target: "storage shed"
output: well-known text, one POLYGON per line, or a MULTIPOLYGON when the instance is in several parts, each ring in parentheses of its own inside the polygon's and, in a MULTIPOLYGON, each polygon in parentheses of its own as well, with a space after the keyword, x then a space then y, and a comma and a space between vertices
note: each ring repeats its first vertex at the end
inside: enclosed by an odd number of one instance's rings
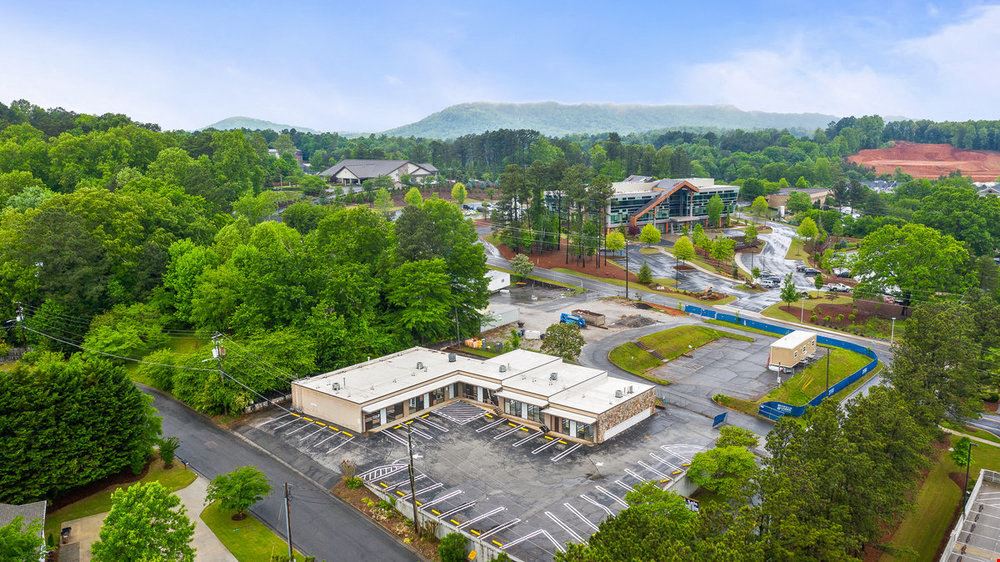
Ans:
POLYGON ((813 332, 797 330, 784 336, 771 344, 768 361, 768 368, 777 371, 783 369, 791 369, 803 361, 814 356, 816 352, 817 340, 817 334, 813 332))

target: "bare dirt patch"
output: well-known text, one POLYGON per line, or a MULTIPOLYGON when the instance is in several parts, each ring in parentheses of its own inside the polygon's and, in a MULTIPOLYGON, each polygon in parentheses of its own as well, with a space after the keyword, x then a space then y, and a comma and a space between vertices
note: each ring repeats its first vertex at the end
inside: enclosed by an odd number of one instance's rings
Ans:
POLYGON ((994 181, 1000 174, 1000 151, 961 150, 947 144, 925 144, 897 141, 892 147, 878 149, 866 149, 846 158, 850 162, 873 168, 878 174, 891 174, 898 168, 908 174, 918 178, 937 178, 957 170, 977 181, 994 181))
POLYGON ((350 505, 387 530, 403 543, 417 551, 423 560, 439 560, 437 539, 425 532, 418 538, 414 539, 412 523, 403 517, 393 508, 386 509, 385 505, 380 506, 378 497, 364 487, 354 489, 348 488, 342 480, 336 484, 332 490, 333 494, 350 505))
MULTIPOLYGON (((809 313, 803 317, 804 321, 819 326, 835 327, 843 329, 853 324, 863 324, 870 318, 903 318, 904 308, 900 305, 867 301, 856 301, 852 304, 818 304, 813 310, 816 316, 816 322, 811 321, 809 313), (851 314, 856 315, 852 321, 851 314), (824 320, 829 317, 829 321, 824 320)), ((793 304, 779 307, 785 312, 797 317, 801 314, 799 307, 793 304)))

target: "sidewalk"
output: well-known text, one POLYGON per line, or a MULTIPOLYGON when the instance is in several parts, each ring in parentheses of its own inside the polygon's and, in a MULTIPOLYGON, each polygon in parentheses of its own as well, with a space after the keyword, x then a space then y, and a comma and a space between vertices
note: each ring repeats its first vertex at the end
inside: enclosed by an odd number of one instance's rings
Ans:
MULTIPOLYGON (((207 526, 200 516, 205 507, 204 502, 209 481, 200 474, 192 484, 176 492, 186 509, 188 518, 196 524, 191 546, 196 550, 196 560, 210 562, 238 562, 235 558, 207 526)), ((99 539, 99 532, 107 513, 102 513, 67 522, 62 525, 72 527, 74 540, 61 548, 69 555, 66 559, 88 562, 91 560, 91 545, 99 539)))
POLYGON ((992 441, 975 436, 967 434, 954 430, 941 426, 938 428, 947 433, 962 437, 965 437, 975 442, 988 445, 995 447, 1000 447, 1000 443, 992 441))

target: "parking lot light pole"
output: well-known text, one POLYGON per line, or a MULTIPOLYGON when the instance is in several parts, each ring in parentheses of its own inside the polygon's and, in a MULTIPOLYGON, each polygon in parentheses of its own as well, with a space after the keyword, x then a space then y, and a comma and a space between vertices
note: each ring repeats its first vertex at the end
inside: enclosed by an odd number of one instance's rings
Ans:
POLYGON ((894 342, 894 325, 896 318, 892 316, 891 321, 891 329, 890 340, 890 344, 891 346, 894 342))
POLYGON ((968 489, 969 477, 972 458, 972 449, 976 444, 970 440, 969 443, 969 447, 966 461, 966 472, 964 484, 963 497, 963 506, 966 504, 971 494, 968 489))
POLYGON ((417 500, 415 490, 415 481, 412 446, 412 423, 407 425, 407 446, 409 461, 408 471, 409 475, 411 496, 410 499, 412 507, 413 517, 413 523, 415 538, 420 538, 417 505, 417 500))
POLYGON ((628 241, 626 236, 625 243, 625 260, 626 264, 625 283, 625 297, 627 301, 629 298, 629 262, 628 241))

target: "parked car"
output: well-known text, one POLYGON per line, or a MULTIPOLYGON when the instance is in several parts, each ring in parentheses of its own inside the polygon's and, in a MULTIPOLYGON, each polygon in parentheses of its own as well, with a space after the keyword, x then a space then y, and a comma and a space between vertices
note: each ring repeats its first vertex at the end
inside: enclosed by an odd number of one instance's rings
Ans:
POLYGON ((775 288, 779 287, 781 283, 779 279, 775 277, 761 277, 758 282, 761 287, 768 288, 775 288))
POLYGON ((842 278, 851 278, 851 270, 848 268, 834 268, 832 271, 835 276, 842 278))
POLYGON ((813 276, 820 275, 821 271, 817 269, 809 267, 806 267, 803 271, 804 275, 809 276, 813 276))
POLYGON ((808 269, 806 265, 803 263, 798 263, 796 266, 796 272, 800 273, 804 272, 808 269))
POLYGON ((832 284, 828 284, 825 288, 829 291, 834 292, 849 293, 853 290, 850 286, 840 283, 834 283, 832 284))

